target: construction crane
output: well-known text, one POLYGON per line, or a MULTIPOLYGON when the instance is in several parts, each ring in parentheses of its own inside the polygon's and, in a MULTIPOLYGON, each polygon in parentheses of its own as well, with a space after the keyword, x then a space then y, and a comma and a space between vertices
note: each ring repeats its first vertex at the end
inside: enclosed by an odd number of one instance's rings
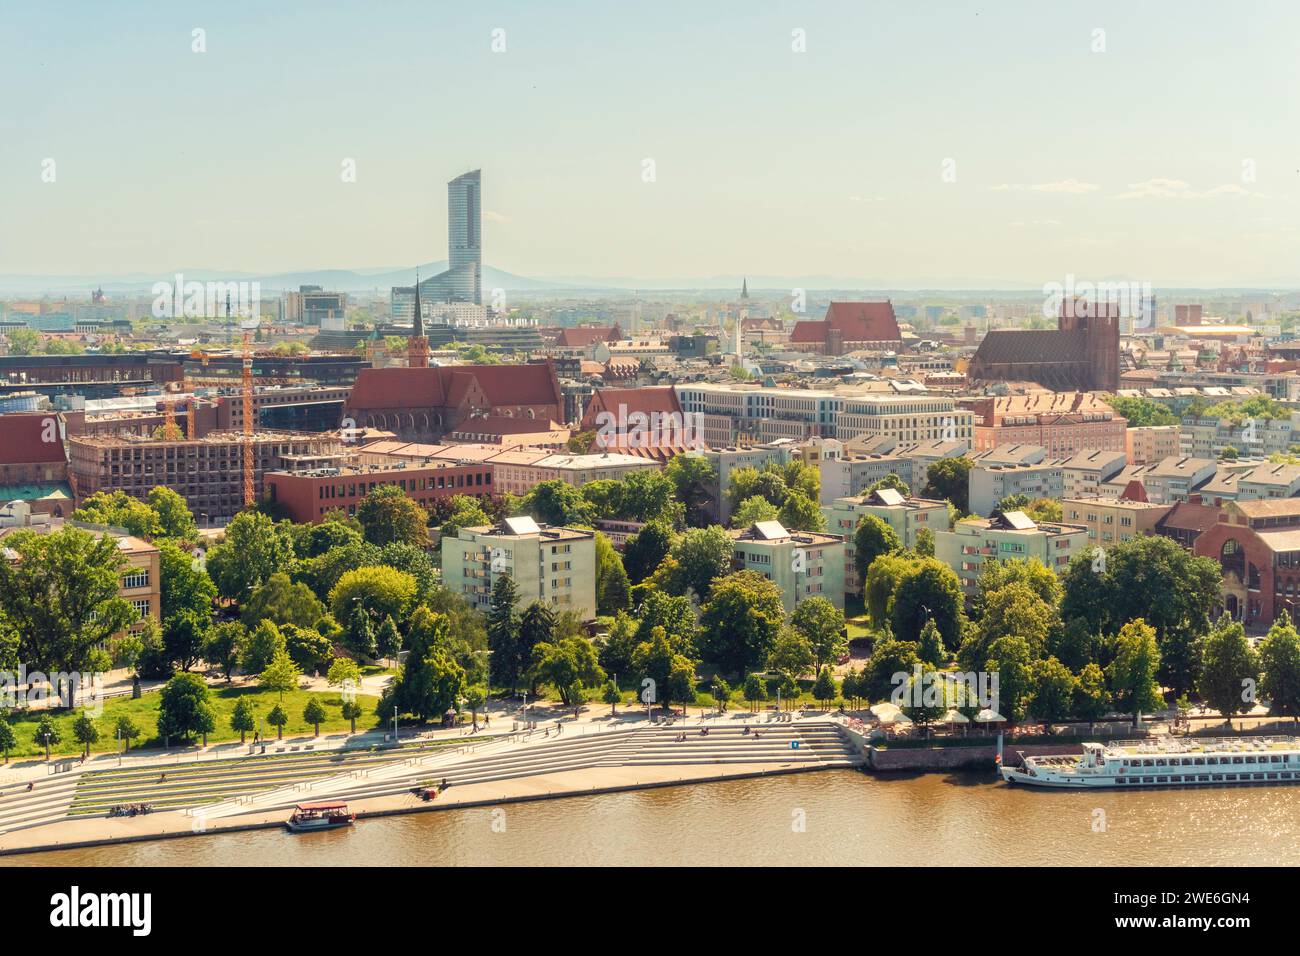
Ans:
POLYGON ((254 319, 241 322, 242 340, 242 370, 241 375, 243 432, 242 451, 244 505, 247 509, 253 505, 255 497, 253 457, 253 401, 251 340, 253 332, 258 328, 259 320, 254 319))

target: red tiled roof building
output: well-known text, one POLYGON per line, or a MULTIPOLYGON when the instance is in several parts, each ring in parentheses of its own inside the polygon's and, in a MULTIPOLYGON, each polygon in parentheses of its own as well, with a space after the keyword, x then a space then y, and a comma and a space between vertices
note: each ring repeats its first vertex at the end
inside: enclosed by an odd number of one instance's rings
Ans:
POLYGON ((425 368, 362 368, 345 405, 345 418, 351 418, 357 427, 387 429, 406 441, 436 441, 474 418, 504 417, 534 420, 544 425, 563 419, 563 399, 552 363, 519 365, 474 365, 425 368))
POLYGON ((831 302, 822 321, 800 321, 795 324, 790 340, 791 347, 797 350, 816 352, 829 355, 841 355, 855 351, 868 350, 883 351, 901 349, 902 337, 891 302, 831 302))

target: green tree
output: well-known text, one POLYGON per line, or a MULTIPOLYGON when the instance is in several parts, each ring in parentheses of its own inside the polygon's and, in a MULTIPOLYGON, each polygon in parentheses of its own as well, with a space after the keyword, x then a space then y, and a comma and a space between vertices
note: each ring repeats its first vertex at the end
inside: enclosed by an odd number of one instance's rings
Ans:
POLYGON ((285 650, 277 652, 269 664, 260 672, 258 684, 264 690, 277 692, 282 701, 284 693, 297 689, 302 672, 285 650))
POLYGON ((252 592, 241 612, 241 620, 247 628, 253 628, 263 620, 270 620, 279 625, 292 624, 302 628, 310 628, 324 615, 325 608, 308 586, 301 582, 292 582, 287 574, 282 572, 274 574, 252 592))
POLYGON ((333 642, 314 628, 302 628, 292 624, 286 624, 282 629, 286 644, 286 649, 291 659, 305 672, 318 672, 331 659, 333 651, 333 642))
POLYGON ((718 480, 717 470, 708 459, 701 455, 683 454, 672 458, 664 470, 665 475, 674 483, 677 501, 684 503, 686 522, 693 527, 701 527, 707 524, 707 516, 713 505, 713 492, 718 480))
POLYGON ((43 713, 39 720, 33 736, 34 741, 38 746, 44 745, 46 753, 46 761, 50 761, 50 749, 52 745, 56 745, 62 742, 62 737, 57 727, 49 713, 43 713))
POLYGON ((819 671, 812 690, 813 697, 822 704, 824 710, 828 706, 829 702, 835 699, 839 692, 829 667, 822 667, 819 671))
POLYGON ((401 635, 391 615, 386 615, 375 635, 375 646, 377 656, 381 658, 394 658, 400 649, 402 641, 401 635))
POLYGON ((673 544, 673 535, 671 527, 659 521, 650 521, 636 534, 629 538, 624 549, 624 565, 631 583, 638 584, 651 576, 670 552, 673 544))
POLYGON ((763 666, 774 646, 785 619, 781 591, 774 582, 753 571, 739 571, 719 579, 713 587, 711 596, 702 613, 699 644, 702 657, 723 673, 741 674, 751 669, 763 666))
POLYGON ((598 532, 595 535, 596 580, 597 612, 603 615, 611 615, 620 610, 626 610, 629 605, 629 582, 620 557, 606 536, 598 532))
POLYGON ((710 688, 711 693, 718 707, 719 713, 725 713, 731 698, 731 688, 727 681, 720 675, 715 675, 710 688))
POLYGON ((853 535, 854 549, 854 564, 859 580, 865 582, 871 565, 881 555, 891 554, 901 549, 901 541, 892 527, 882 519, 874 515, 864 514, 859 521, 853 535))
POLYGON ((1255 652, 1247 640, 1243 625, 1224 614, 1204 641, 1203 658, 1198 689, 1202 697, 1211 708, 1221 713, 1228 724, 1236 713, 1249 711, 1255 705, 1255 689, 1259 675, 1259 663, 1255 652))
POLYGON ((760 521, 770 521, 778 519, 780 509, 772 504, 760 495, 754 495, 744 500, 733 512, 731 518, 731 527, 736 528, 747 528, 760 521))
POLYGON ((934 667, 942 666, 946 662, 948 655, 944 648, 942 637, 934 620, 930 618, 926 622, 919 635, 917 654, 923 662, 934 667))
POLYGON ((1115 639, 1115 655, 1107 670, 1107 676, 1121 709, 1135 713, 1135 720, 1143 712, 1150 712, 1163 707, 1164 701, 1156 678, 1160 663, 1160 654, 1157 646, 1155 630, 1139 617, 1124 625, 1115 639))
POLYGON ((162 526, 158 514, 148 504, 121 491, 108 492, 98 492, 86 498, 81 507, 72 513, 73 520, 122 529, 133 536, 149 539, 162 535, 162 526))
POLYGON ((6 718, 0 714, 0 751, 3 751, 3 755, 4 763, 7 764, 10 751, 16 748, 17 744, 17 739, 11 726, 6 718))
POLYGON ((1009 635, 999 638, 990 645, 987 669, 990 673, 998 675, 998 709, 1003 716, 1012 721, 1023 720, 1036 688, 1032 668, 1032 654, 1029 645, 1023 638, 1009 635))
POLYGON ((361 670, 355 662, 345 657, 336 657, 332 661, 327 672, 327 684, 345 689, 349 686, 354 689, 360 685, 361 679, 361 670))
POLYGON ((215 715, 210 702, 210 693, 206 683, 199 675, 191 673, 179 673, 172 677, 162 690, 159 703, 158 731, 167 741, 174 737, 187 741, 197 734, 205 737, 215 729, 215 715))
POLYGON ((829 600, 820 596, 810 596, 799 602, 791 615, 790 625, 808 640, 818 669, 837 661, 847 648, 844 614, 829 600))
POLYGON ((807 637, 801 632, 791 627, 781 629, 767 658, 767 666, 769 670, 784 672, 797 677, 814 668, 815 660, 812 646, 807 637))
MULTIPOLYGON (((364 658, 376 658, 378 654, 378 641, 371 614, 360 602, 354 603, 345 634, 345 643, 350 650, 364 658)), ((389 615, 385 620, 392 620, 389 615)))
POLYGON ((887 475, 866 486, 861 493, 863 497, 868 497, 877 490, 884 489, 895 490, 905 497, 910 496, 910 487, 897 473, 891 472, 887 475))
POLYGON ((426 512, 397 485, 381 485, 370 492, 357 507, 356 517, 362 527, 365 539, 373 544, 381 546, 394 542, 402 542, 423 547, 428 545, 428 521, 426 512))
POLYGON ((758 703, 767 700, 767 690, 766 685, 759 674, 751 672, 744 677, 742 692, 744 698, 749 704, 752 712, 758 703))
POLYGON ((661 703, 666 707, 674 700, 688 702, 692 699, 695 673, 694 661, 676 649, 663 627, 656 627, 648 641, 639 645, 633 655, 633 673, 641 675, 642 680, 648 679, 652 682, 643 693, 643 700, 649 703, 661 703))
POLYGON ((268 516, 256 511, 245 511, 235 516, 225 530, 221 541, 207 552, 206 567, 222 597, 239 601, 246 600, 250 593, 277 572, 290 571, 294 565, 294 553, 292 535, 287 524, 277 526, 268 516))
POLYGON ((240 667, 245 674, 252 675, 260 674, 273 660, 278 655, 287 651, 287 643, 280 629, 272 621, 266 620, 258 624, 249 635, 240 659, 240 667))
POLYGON ((1270 715, 1300 717, 1300 637, 1288 618, 1282 617, 1275 622, 1259 647, 1259 660, 1263 673, 1260 685, 1261 696, 1270 703, 1270 715))
POLYGON ((918 556, 931 558, 935 557, 935 540, 934 532, 930 529, 925 527, 917 529, 915 551, 918 556))
POLYGON ((1102 668, 1096 663, 1092 662, 1083 667, 1078 676, 1074 697, 1073 714, 1080 719, 1087 720, 1091 724, 1105 715, 1109 708, 1110 701, 1102 668))
POLYGON ((187 671, 202 658, 206 632, 206 621, 191 611, 185 611, 166 621, 163 630, 163 641, 165 653, 168 660, 180 666, 181 670, 187 671))
POLYGON ((245 652, 249 638, 248 630, 238 621, 223 621, 212 626, 204 633, 202 652, 203 659, 221 668, 228 682, 232 679, 233 672, 245 652))
POLYGON ((964 597, 956 573, 945 564, 935 559, 924 558, 916 561, 900 577, 893 596, 890 621, 894 633, 902 640, 915 640, 927 620, 933 619, 938 627, 947 649, 955 649, 960 643, 964 620, 964 597))
POLYGON ((341 716, 350 721, 350 733, 356 735, 356 722, 364 713, 362 706, 356 700, 344 699, 341 708, 341 716))
POLYGON ((785 528, 792 530, 815 532, 824 532, 826 528, 826 519, 816 499, 808 497, 802 493, 790 492, 780 508, 778 519, 785 528))
POLYGON ((196 616, 205 628, 212 619, 213 602, 217 596, 217 589, 201 562, 197 561, 191 552, 169 541, 159 542, 160 584, 161 593, 160 614, 164 623, 180 614, 188 612, 196 616))
POLYGON ((969 513, 969 473, 972 463, 971 459, 964 457, 944 458, 934 462, 927 468, 927 480, 922 492, 923 497, 934 499, 947 499, 963 514, 969 513))
POLYGON ((676 562, 675 572, 669 575, 665 584, 668 591, 675 595, 695 594, 703 601, 709 598, 715 581, 730 572, 734 551, 734 544, 724 529, 717 525, 701 529, 689 529, 676 542, 669 554, 676 562))
POLYGON ((156 515, 162 536, 177 540, 192 541, 197 538, 197 528, 193 514, 184 497, 170 488, 161 485, 155 487, 148 493, 147 502, 156 515))
POLYGON ((114 726, 116 738, 124 742, 124 751, 129 750, 131 741, 141 735, 141 730, 126 714, 118 716, 114 726))
POLYGON ((520 639, 520 618, 516 605, 519 599, 518 590, 511 576, 507 574, 498 574, 493 581, 488 614, 487 635, 488 645, 491 655, 493 675, 500 686, 507 687, 512 693, 520 684, 529 659, 526 655, 520 639))
POLYGON ((553 526, 579 525, 589 526, 594 518, 594 509, 584 498, 580 490, 559 479, 554 479, 537 483, 525 498, 524 510, 538 521, 553 526))
POLYGON ((1034 687, 1030 708, 1036 718, 1049 722, 1058 722, 1066 719, 1073 712, 1077 680, 1070 670, 1054 657, 1032 662, 1031 669, 1034 687))
POLYGON ((866 666, 859 685, 861 696, 869 703, 889 700, 902 679, 908 679, 920 661, 917 652, 917 645, 910 642, 902 642, 888 638, 878 641, 866 666))
POLYGON ((277 703, 273 707, 268 713, 266 717, 266 722, 276 728, 277 734, 277 740, 282 739, 283 733, 283 729, 289 721, 288 715, 284 710, 281 704, 277 703))
POLYGON ((583 637, 575 636, 562 639, 554 643, 540 642, 532 648, 532 672, 534 681, 551 684, 559 693, 562 701, 568 707, 583 702, 583 688, 596 686, 605 680, 605 674, 599 664, 597 652, 591 641, 583 637))
POLYGON ((401 712, 411 714, 422 721, 441 717, 454 706, 462 695, 466 680, 465 671, 439 642, 444 638, 445 619, 441 617, 434 637, 428 642, 422 640, 414 642, 405 665, 393 682, 393 697, 401 712))
POLYGON ((622 694, 618 686, 613 679, 609 679, 605 683, 602 694, 602 701, 611 706, 611 717, 616 716, 616 707, 622 700, 622 694))
POLYGON ((91 745, 97 743, 100 738, 100 732, 96 722, 84 711, 74 720, 73 727, 74 738, 83 745, 83 759, 88 758, 91 745))
POLYGON ((230 718, 229 724, 232 730, 239 732, 241 745, 246 743, 246 733, 256 730, 256 721, 254 708, 247 698, 241 697, 237 702, 230 718))
POLYGON ((138 613, 117 594, 126 562, 113 537, 95 535, 76 527, 69 526, 44 534, 22 529, 5 537, 5 546, 14 559, 0 561, 0 583, 4 628, 12 638, 6 653, 14 667, 19 659, 31 668, 54 672, 106 670, 108 654, 99 648, 107 646, 111 637, 139 619, 138 613))
POLYGON ((308 701, 304 709, 303 716, 304 721, 312 724, 314 729, 313 736, 319 736, 321 723, 328 719, 328 714, 317 698, 313 696, 308 701))
POLYGON ((390 615, 396 620, 405 618, 407 612, 413 605, 417 591, 417 584, 413 575, 385 566, 359 568, 344 573, 329 595, 330 606, 336 620, 347 620, 352 613, 354 603, 359 603, 377 620, 390 615))

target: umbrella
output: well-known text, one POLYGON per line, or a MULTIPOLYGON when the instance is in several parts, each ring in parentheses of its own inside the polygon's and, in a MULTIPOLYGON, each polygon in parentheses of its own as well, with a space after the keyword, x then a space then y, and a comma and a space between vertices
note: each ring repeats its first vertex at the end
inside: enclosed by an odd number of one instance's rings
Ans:
POLYGON ((1006 718, 989 708, 985 708, 978 712, 975 718, 976 721, 982 723, 1005 722, 1006 718))
POLYGON ((969 719, 955 708, 949 708, 939 721, 952 724, 962 724, 969 723, 969 719))
POLYGON ((881 703, 871 707, 869 712, 882 724, 892 724, 896 723, 903 724, 912 722, 897 706, 891 703, 881 703))

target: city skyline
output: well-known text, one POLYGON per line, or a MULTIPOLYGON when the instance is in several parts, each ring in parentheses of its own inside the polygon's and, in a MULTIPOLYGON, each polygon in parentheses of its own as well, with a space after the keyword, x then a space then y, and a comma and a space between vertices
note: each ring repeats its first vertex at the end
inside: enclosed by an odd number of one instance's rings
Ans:
POLYGON ((11 228, 0 239, 0 272, 27 275, 170 273, 184 269, 253 273, 336 268, 372 269, 441 259, 442 186, 464 170, 482 168, 493 189, 481 215, 489 265, 535 279, 686 280, 745 275, 859 280, 861 287, 1032 287, 1066 277, 1132 277, 1169 287, 1258 287, 1300 285, 1298 128, 1278 112, 1298 92, 1288 42, 1300 14, 1282 3, 1266 4, 1268 16, 1228 17, 1208 4, 1049 10, 1018 2, 990 10, 962 2, 927 11, 881 11, 837 3, 812 11, 755 12, 738 3, 702 10, 671 3, 635 14, 579 3, 545 14, 514 3, 483 11, 441 9, 436 43, 408 26, 428 13, 420 4, 392 3, 381 20, 338 4, 269 13, 243 3, 218 10, 137 3, 130 33, 113 32, 123 11, 76 3, 55 32, 38 10, 0 12, 0 33, 10 38, 0 75, 25 106, 22 126, 10 121, 0 167, 11 228))

